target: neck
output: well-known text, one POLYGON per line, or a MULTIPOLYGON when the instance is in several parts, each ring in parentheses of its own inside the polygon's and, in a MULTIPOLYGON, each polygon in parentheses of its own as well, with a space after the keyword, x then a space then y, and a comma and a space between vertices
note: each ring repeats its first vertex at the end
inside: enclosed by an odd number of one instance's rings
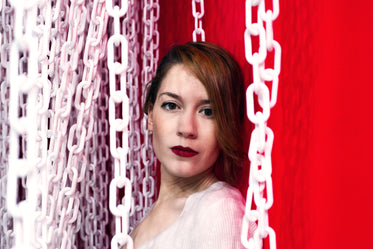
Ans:
POLYGON ((213 172, 212 168, 205 171, 197 175, 190 177, 185 178, 183 177, 177 177, 171 176, 161 167, 161 181, 160 190, 159 194, 158 201, 162 201, 167 200, 173 198, 186 198, 190 195, 197 192, 201 191, 207 188, 212 184, 218 181, 214 173, 213 172))

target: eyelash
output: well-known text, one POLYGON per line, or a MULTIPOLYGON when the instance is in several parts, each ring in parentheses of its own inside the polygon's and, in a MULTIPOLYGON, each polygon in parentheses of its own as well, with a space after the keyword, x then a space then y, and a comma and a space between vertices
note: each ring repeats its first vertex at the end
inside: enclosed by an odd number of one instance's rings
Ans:
POLYGON ((200 113, 204 113, 202 114, 208 118, 213 118, 214 116, 211 108, 207 107, 205 108, 203 108, 200 112, 200 113), (206 112, 207 111, 211 114, 206 114, 206 112))
POLYGON ((173 102, 166 102, 162 104, 161 107, 166 110, 168 111, 172 111, 178 108, 179 108, 177 104, 173 102), (170 107, 172 106, 173 108, 170 107))
MULTIPOLYGON (((161 108, 165 109, 167 111, 173 111, 180 108, 176 103, 172 102, 164 102, 161 106, 161 108)), ((198 112, 201 113, 206 117, 209 118, 213 118, 214 116, 212 110, 212 108, 208 107, 204 107, 198 112), (205 113, 208 112, 208 114, 205 113)))

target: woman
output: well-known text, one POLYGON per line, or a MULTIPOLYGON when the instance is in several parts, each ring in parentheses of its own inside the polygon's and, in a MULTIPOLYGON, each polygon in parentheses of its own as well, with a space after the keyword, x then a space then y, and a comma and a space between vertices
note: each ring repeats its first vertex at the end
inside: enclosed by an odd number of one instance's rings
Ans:
POLYGON ((205 248, 243 248, 240 241, 241 225, 244 212, 244 201, 239 191, 233 187, 237 182, 245 155, 242 149, 242 126, 244 118, 244 93, 242 75, 238 65, 224 49, 209 43, 199 42, 176 46, 162 59, 155 77, 150 83, 145 101, 144 110, 148 117, 148 129, 153 133, 153 149, 161 165, 161 182, 159 196, 149 213, 131 234, 135 248, 141 249, 170 248, 186 249, 205 248))

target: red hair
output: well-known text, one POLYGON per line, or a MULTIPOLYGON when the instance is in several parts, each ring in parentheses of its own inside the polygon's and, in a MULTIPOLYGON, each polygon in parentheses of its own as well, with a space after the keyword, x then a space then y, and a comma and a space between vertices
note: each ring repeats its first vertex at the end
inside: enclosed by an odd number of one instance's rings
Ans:
POLYGON ((161 61, 157 69, 156 75, 149 85, 145 100, 144 111, 147 114, 152 108, 156 100, 157 94, 163 79, 171 67, 177 64, 181 64, 187 67, 202 83, 206 89, 210 100, 217 126, 217 139, 221 149, 221 152, 215 166, 215 172, 218 178, 227 182, 235 186, 240 185, 239 178, 241 176, 242 166, 246 158, 246 154, 243 150, 243 127, 245 108, 244 85, 242 73, 238 64, 228 52, 217 45, 205 42, 196 42, 182 45, 178 45, 171 49, 161 61))

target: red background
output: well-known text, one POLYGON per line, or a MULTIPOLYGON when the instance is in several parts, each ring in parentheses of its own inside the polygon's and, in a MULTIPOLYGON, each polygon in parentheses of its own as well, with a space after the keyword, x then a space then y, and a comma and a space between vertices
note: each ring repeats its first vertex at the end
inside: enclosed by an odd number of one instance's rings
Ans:
MULTIPOLYGON (((282 249, 365 248, 372 248, 371 225, 373 221, 372 209, 373 169, 371 160, 373 135, 372 86, 372 64, 373 26, 371 22, 373 3, 367 0, 355 1, 346 1, 280 0, 280 14, 274 25, 274 38, 282 45, 282 61, 277 105, 272 109, 269 124, 275 134, 274 146, 272 155, 273 163, 274 205, 270 211, 270 225, 275 229, 277 237, 277 247, 282 249)), ((203 27, 206 33, 206 40, 223 46, 233 54, 241 65, 245 73, 247 86, 250 82, 251 69, 244 57, 245 0, 205 0, 205 15, 203 19, 203 27)), ((160 54, 162 57, 172 44, 183 43, 191 40, 194 23, 191 0, 160 0, 161 16, 159 21, 160 41, 160 54)))

